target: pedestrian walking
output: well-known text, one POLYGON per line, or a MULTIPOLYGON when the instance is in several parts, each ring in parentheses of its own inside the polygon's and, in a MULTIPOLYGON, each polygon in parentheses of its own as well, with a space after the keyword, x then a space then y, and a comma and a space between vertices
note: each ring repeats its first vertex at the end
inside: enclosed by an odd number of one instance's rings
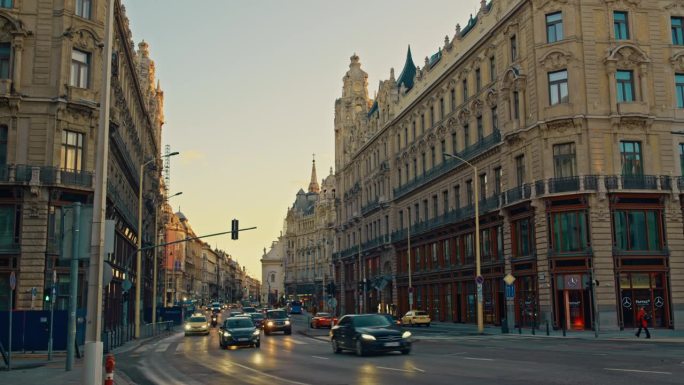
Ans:
POLYGON ((642 328, 645 331, 647 339, 650 339, 650 333, 648 329, 648 322, 651 318, 649 314, 648 314, 643 306, 639 308, 637 315, 637 323, 639 326, 638 330, 635 335, 639 339, 642 328))

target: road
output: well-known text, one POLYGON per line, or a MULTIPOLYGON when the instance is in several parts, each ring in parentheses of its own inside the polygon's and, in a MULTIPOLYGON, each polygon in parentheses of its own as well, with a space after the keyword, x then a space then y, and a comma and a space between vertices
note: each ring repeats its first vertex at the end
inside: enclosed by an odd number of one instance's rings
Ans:
POLYGON ((636 383, 681 384, 684 373, 683 344, 643 341, 604 341, 524 337, 513 335, 481 336, 445 334, 434 328, 412 329, 417 340, 410 355, 390 354, 359 358, 351 353, 334 354, 323 330, 308 331, 305 318, 296 316, 292 335, 275 334, 267 337, 262 335, 261 348, 219 349, 216 329, 208 336, 184 337, 182 333, 144 345, 117 357, 117 366, 138 384, 264 384, 275 385, 298 384, 324 385, 433 384, 569 384, 613 384, 636 383))

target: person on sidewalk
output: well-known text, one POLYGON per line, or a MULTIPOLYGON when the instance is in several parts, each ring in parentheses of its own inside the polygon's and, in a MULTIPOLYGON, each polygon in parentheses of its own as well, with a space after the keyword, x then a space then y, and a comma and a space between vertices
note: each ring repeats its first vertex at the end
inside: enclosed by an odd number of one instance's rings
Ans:
POLYGON ((650 315, 648 315, 644 307, 642 306, 641 306, 637 314, 637 323, 639 326, 638 330, 635 335, 639 339, 642 328, 645 331, 647 340, 648 339, 650 339, 650 333, 648 329, 648 322, 650 319, 650 315))

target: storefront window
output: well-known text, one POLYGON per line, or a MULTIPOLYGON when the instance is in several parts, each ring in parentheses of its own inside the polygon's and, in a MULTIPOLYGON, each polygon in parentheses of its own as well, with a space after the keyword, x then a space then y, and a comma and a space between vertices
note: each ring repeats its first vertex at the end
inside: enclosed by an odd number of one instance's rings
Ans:
POLYGON ((652 319, 649 326, 656 327, 669 327, 669 304, 665 282, 666 282, 665 273, 659 272, 624 272, 620 274, 619 282, 620 284, 620 303, 623 327, 628 328, 637 327, 636 315, 641 306, 650 314, 652 319))

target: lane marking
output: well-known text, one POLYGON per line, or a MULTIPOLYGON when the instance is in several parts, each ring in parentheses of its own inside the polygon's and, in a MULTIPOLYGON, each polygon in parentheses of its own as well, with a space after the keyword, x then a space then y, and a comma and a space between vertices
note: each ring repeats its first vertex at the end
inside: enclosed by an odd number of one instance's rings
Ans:
POLYGON ((377 369, 380 369, 393 371, 397 371, 411 373, 414 371, 409 370, 394 368, 384 367, 380 366, 376 366, 377 369))
POLYGON ((285 341, 288 341, 298 345, 309 344, 306 342, 302 341, 292 338, 288 339, 285 339, 285 341))
POLYGON ((184 349, 184 343, 179 343, 176 348, 175 353, 179 353, 180 355, 184 349))
POLYGON ((412 370, 413 369, 420 372, 425 373, 425 370, 420 369, 414 366, 412 366, 412 370))
POLYGON ((605 353, 594 353, 591 355, 598 356, 606 356, 609 354, 605 353))
POLYGON ((489 358, 485 358, 467 357, 463 357, 463 359, 470 360, 487 361, 494 361, 494 359, 489 358))
POLYGON ((447 355, 458 355, 467 354, 467 352, 457 352, 455 353, 451 353, 447 355))
POLYGON ((159 353, 162 352, 166 351, 170 344, 171 343, 161 343, 163 344, 159 344, 155 350, 155 352, 159 353))
POLYGON ((311 356, 311 357, 319 359, 327 360, 330 358, 318 356, 311 356))
POLYGON ((653 371, 639 370, 633 369, 629 369, 609 368, 604 368, 604 370, 613 371, 631 372, 640 373, 661 374, 665 375, 669 375, 673 374, 671 372, 653 371))
POLYGON ((298 385, 313 385, 311 384, 290 380, 261 371, 235 362, 231 362, 231 364, 254 373, 277 380, 281 382, 298 385))
POLYGON ((144 345, 134 350, 134 352, 139 353, 145 352, 149 350, 152 346, 153 345, 146 344, 148 345, 144 345))

